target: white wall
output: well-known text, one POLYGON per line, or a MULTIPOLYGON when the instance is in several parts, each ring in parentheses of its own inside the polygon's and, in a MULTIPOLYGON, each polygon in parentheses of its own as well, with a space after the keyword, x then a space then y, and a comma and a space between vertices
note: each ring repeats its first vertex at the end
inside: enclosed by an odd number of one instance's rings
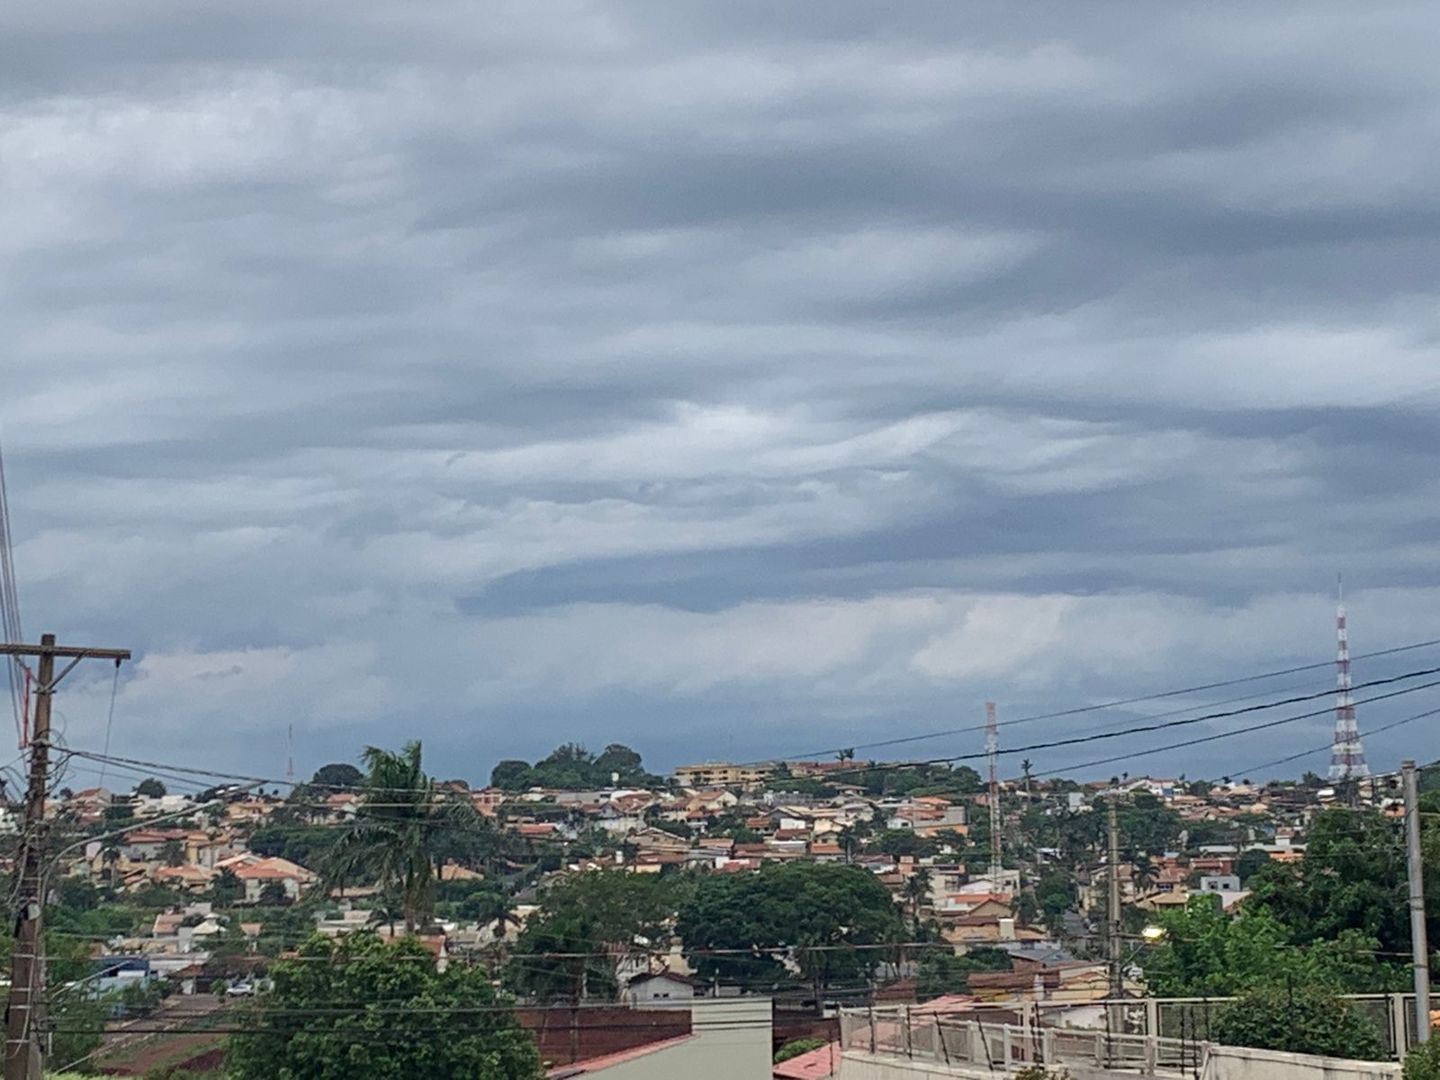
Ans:
POLYGON ((1356 1061, 1248 1048, 1227 1047, 1212 1047, 1206 1059, 1202 1080, 1399 1080, 1403 1070, 1400 1064, 1356 1061))
POLYGON ((772 1076, 772 1004, 769 998, 746 997, 734 999, 697 999, 692 1008, 692 1038, 671 1047, 606 1068, 594 1074, 608 1080, 769 1080, 772 1076))

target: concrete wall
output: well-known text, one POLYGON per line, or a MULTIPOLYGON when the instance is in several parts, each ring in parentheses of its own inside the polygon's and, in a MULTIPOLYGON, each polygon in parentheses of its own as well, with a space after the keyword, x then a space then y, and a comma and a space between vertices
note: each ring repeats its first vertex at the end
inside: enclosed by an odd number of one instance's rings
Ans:
MULTIPOLYGON (((1363 1062, 1236 1047, 1213 1048, 1205 1063, 1202 1080, 1401 1080, 1402 1067, 1393 1063, 1363 1062)), ((996 1080, 1005 1074, 1004 1070, 992 1071, 981 1065, 942 1064, 931 1061, 911 1060, 846 1051, 835 1080, 996 1080)), ((1119 1072, 1071 1065, 1066 1067, 1073 1080, 1101 1080, 1106 1077, 1121 1080, 1138 1080, 1135 1071, 1119 1072)), ((1175 1077, 1176 1072, 1164 1072, 1162 1076, 1175 1077)))
POLYGON ((607 1080, 769 1080, 772 1075, 771 1026, 772 1004, 769 998, 740 998, 736 999, 697 999, 690 1014, 693 1037, 680 1044, 609 1067, 597 1074, 607 1080))
POLYGON ((1366 1062, 1239 1047, 1212 1047, 1207 1056, 1201 1080, 1398 1080, 1402 1075, 1402 1066, 1394 1063, 1366 1062))

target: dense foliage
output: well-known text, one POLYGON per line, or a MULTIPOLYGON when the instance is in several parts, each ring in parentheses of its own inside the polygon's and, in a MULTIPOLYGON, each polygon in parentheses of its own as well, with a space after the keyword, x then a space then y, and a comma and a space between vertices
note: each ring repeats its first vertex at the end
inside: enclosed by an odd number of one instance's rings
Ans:
POLYGON ((985 971, 1009 971, 1012 966, 1010 956, 1002 950, 991 947, 977 947, 960 956, 951 951, 939 949, 928 949, 918 964, 916 994, 921 1002, 947 994, 968 992, 968 978, 971 973, 985 971))
POLYGON ((873 946, 898 941, 903 931, 897 909, 885 887, 868 871, 843 864, 788 863, 768 866, 757 873, 707 876, 699 881, 690 899, 680 908, 677 929, 692 964, 701 975, 756 988, 776 985, 797 974, 821 992, 834 983, 863 983, 884 956, 881 950, 849 946, 873 946), (777 950, 736 956, 710 950, 777 950))
POLYGON ((1250 990, 1220 1011, 1214 1023, 1213 1038, 1225 1044, 1363 1060, 1377 1060, 1383 1055, 1382 1043, 1374 1024, 1326 985, 1271 981, 1250 990))
POLYGON ((1432 1031, 1430 1039, 1425 1043, 1415 1047, 1405 1056, 1403 1080, 1440 1080, 1440 1033, 1432 1031))
POLYGON ((627 787, 659 788, 664 786, 664 779, 645 772, 640 754, 623 744, 608 744, 599 755, 594 755, 580 744, 566 743, 532 765, 517 759, 502 760, 492 770, 490 785, 508 791, 523 791, 536 786, 564 790, 608 789, 615 782, 627 787))
POLYGON ((1160 996, 1230 996, 1278 981, 1328 987, 1334 991, 1377 992, 1405 989, 1406 971, 1376 955, 1376 941, 1353 929, 1341 930, 1335 939, 1301 945, 1295 942, 1297 933, 1264 908, 1247 909, 1234 917, 1222 913, 1212 897, 1198 895, 1183 910, 1161 913, 1157 922, 1166 934, 1162 943, 1147 954, 1144 967, 1148 989, 1160 996))
POLYGON ((1270 863, 1255 871, 1250 882, 1252 893, 1246 906, 1267 910, 1291 931, 1295 942, 1305 944, 1336 939, 1344 930, 1358 931, 1378 942, 1381 950, 1400 953, 1409 949, 1405 859, 1400 828, 1395 821, 1369 811, 1331 810, 1317 816, 1308 830, 1306 856, 1295 864, 1270 863))
POLYGON ((618 992, 616 969, 623 958, 647 951, 666 934, 677 906, 682 903, 691 883, 682 878, 607 870, 587 872, 564 879, 544 892, 541 910, 528 920, 515 949, 525 959, 512 962, 505 972, 506 984, 518 992, 544 1000, 577 1000, 588 995, 612 996, 618 992), (550 953, 585 954, 546 959, 536 955, 550 953))
POLYGON ((482 970, 455 964, 439 974, 428 951, 412 937, 389 944, 366 932, 334 940, 315 936, 300 947, 297 958, 279 962, 270 970, 274 985, 240 1019, 246 1033, 232 1036, 227 1052, 228 1070, 236 1080, 347 1080, 361 1075, 369 1080, 409 1080, 416 1077, 485 1077, 497 1080, 537 1080, 542 1074, 535 1042, 495 993, 482 970))

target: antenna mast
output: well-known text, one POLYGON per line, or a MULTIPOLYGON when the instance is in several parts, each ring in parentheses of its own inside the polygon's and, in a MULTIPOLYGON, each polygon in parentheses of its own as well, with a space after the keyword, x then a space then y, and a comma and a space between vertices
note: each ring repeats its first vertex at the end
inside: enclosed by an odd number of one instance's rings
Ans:
POLYGON ((990 830, 990 873, 993 886, 1002 870, 1001 837, 1001 819, 999 801, 998 760, 999 744, 995 702, 986 702, 986 748, 989 770, 989 786, 988 795, 990 830))
POLYGON ((1335 707, 1335 728, 1329 772, 1329 779, 1342 781, 1370 776, 1358 729, 1353 697, 1348 644, 1347 617, 1343 599, 1343 578, 1337 578, 1337 693, 1335 707))

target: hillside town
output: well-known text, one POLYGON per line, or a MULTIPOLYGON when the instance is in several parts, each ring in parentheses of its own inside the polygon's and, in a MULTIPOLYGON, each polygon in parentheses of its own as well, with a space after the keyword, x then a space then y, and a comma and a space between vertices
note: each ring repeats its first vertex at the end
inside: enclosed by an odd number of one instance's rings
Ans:
MULTIPOLYGON (((1107 1000, 1157 993, 1142 945, 1172 914, 1182 921, 1208 909, 1224 921, 1240 919, 1256 882, 1304 863, 1311 828, 1328 816, 1362 814, 1393 823, 1403 812, 1400 791, 1384 778, 1331 784, 1310 773, 1297 782, 1119 776, 1085 784, 1025 775, 987 785, 971 768, 837 760, 683 765, 666 778, 645 773, 639 753, 613 743, 597 755, 570 744, 537 763, 501 762, 486 787, 455 780, 422 781, 407 812, 459 814, 453 835, 430 835, 423 855, 434 876, 419 909, 373 860, 337 872, 336 853, 383 815, 395 796, 351 765, 331 764, 289 790, 237 783, 182 794, 151 775, 124 793, 104 787, 61 791, 50 805, 53 829, 73 839, 55 867, 54 898, 69 913, 60 923, 86 931, 66 944, 95 994, 118 994, 143 1015, 164 1015, 187 997, 213 1010, 250 996, 314 934, 332 942, 356 933, 394 942, 413 934, 438 966, 479 967, 517 995, 520 1006, 605 1005, 637 1015, 707 999, 740 1000, 762 991, 777 1007, 773 1053, 793 1034, 825 1030, 843 1008, 910 1007, 955 1021, 1064 1006, 1069 1025, 1103 1022, 1107 1000), (803 955, 788 945, 771 978, 708 962, 678 899, 647 916, 651 925, 590 926, 580 943, 606 943, 605 969, 575 981, 516 974, 517 957, 562 956, 577 943, 546 935, 557 910, 598 882, 639 909, 654 898, 646 889, 723 879, 757 879, 829 865, 870 881, 889 929, 856 946, 876 948, 866 961, 831 979, 807 978, 803 955), (1106 950, 1114 932, 1125 935, 1124 962, 1106 950), (1112 873, 1121 910, 1109 908, 1112 873)), ((597 1056, 581 1039, 549 1060, 552 1067, 597 1056)), ((614 1038, 602 1037, 598 1050, 614 1053, 614 1038)), ((775 926, 777 947, 791 933, 775 926)))

